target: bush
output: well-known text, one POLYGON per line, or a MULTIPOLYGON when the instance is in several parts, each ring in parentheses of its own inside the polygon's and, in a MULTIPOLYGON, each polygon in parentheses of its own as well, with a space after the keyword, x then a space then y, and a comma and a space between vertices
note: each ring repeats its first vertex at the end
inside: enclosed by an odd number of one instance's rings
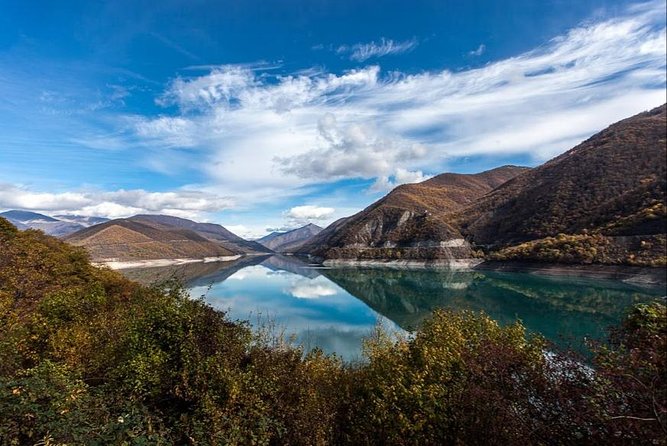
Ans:
POLYGON ((252 331, 246 324, 232 321, 200 300, 193 300, 174 282, 150 289, 128 281, 112 271, 91 267, 83 253, 36 231, 15 232, 0 219, 0 317, 0 445, 69 444, 101 445, 112 444, 291 445, 364 444, 431 445, 448 444, 664 444, 666 395, 664 378, 667 316, 663 304, 637 307, 613 336, 610 344, 599 348, 592 369, 570 354, 557 353, 540 338, 526 334, 520 322, 504 328, 484 314, 437 311, 412 338, 395 339, 380 331, 367 342, 367 362, 352 365, 316 350, 308 353, 272 337, 252 331))
POLYGON ((513 246, 505 247, 489 254, 489 258, 493 260, 527 261, 574 264, 602 264, 644 266, 654 267, 667 265, 667 242, 664 235, 657 235, 622 237, 614 237, 597 234, 581 233, 583 234, 560 234, 556 236, 530 241, 513 246))

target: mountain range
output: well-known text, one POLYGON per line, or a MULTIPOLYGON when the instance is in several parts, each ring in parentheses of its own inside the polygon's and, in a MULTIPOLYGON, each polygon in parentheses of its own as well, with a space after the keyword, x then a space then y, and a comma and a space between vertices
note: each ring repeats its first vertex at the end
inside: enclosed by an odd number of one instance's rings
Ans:
POLYGON ((257 240, 257 242, 270 249, 276 252, 288 253, 298 250, 302 245, 313 237, 322 232, 323 228, 311 223, 299 228, 284 232, 274 232, 257 240))
POLYGON ((130 220, 145 223, 162 228, 178 228, 190 230, 211 241, 218 243, 230 251, 238 254, 259 253, 270 253, 274 251, 254 241, 249 241, 242 238, 220 225, 211 223, 200 223, 187 219, 164 215, 138 215, 129 218, 130 220))
POLYGON ((141 215, 117 220, 71 215, 49 216, 32 212, 12 210, 0 214, 20 229, 39 229, 87 249, 94 260, 133 260, 216 257, 279 252, 307 255, 319 260, 365 261, 370 260, 446 261, 468 259, 521 260, 563 263, 589 263, 663 266, 666 262, 667 205, 667 106, 663 105, 614 124, 568 151, 536 168, 504 166, 476 174, 445 173, 420 183, 401 185, 357 214, 338 220, 324 229, 313 224, 285 232, 274 232, 256 241, 245 240, 220 225, 164 215, 141 215))
POLYGON ((653 110, 616 123, 565 153, 532 170, 525 173, 502 185, 453 217, 465 235, 478 244, 504 246, 564 233, 596 232, 611 236, 666 233, 664 216, 667 175, 667 132, 666 107, 662 106, 653 110))
POLYGON ((282 233, 275 232, 258 241, 245 240, 218 224, 196 222, 188 219, 165 215, 137 215, 129 218, 110 220, 106 218, 72 215, 65 214, 53 216, 22 210, 10 210, 0 214, 19 229, 38 229, 49 235, 60 237, 72 244, 84 247, 95 261, 128 261, 141 260, 219 257, 252 254, 274 254, 272 246, 279 252, 287 252, 295 249, 312 236, 323 229, 313 224, 282 233))
POLYGON ((65 241, 85 248, 95 261, 125 261, 163 259, 201 259, 209 257, 224 257, 247 254, 271 253, 271 250, 255 242, 245 240, 219 225, 208 223, 199 223, 181 218, 162 215, 139 215, 128 218, 113 220, 81 230, 66 237, 65 241))
POLYGON ((299 251, 327 258, 401 258, 404 253, 422 258, 423 256, 470 257, 472 253, 469 245, 462 243, 462 237, 457 228, 451 225, 447 218, 452 212, 467 206, 495 188, 529 169, 524 167, 506 166, 476 174, 461 174, 445 173, 423 182, 398 186, 387 195, 355 215, 338 221, 307 242, 299 251))
POLYGON ((75 232, 95 224, 101 223, 109 220, 101 217, 85 217, 74 215, 49 216, 34 212, 18 210, 11 210, 0 213, 0 217, 6 218, 8 220, 18 228, 23 230, 28 229, 38 229, 49 235, 60 237, 64 237, 75 232))
POLYGON ((236 254, 217 243, 213 242, 191 230, 167 226, 145 221, 135 221, 131 219, 118 219, 90 227, 77 232, 66 237, 65 241, 75 245, 84 247, 89 253, 92 259, 98 261, 125 261, 159 259, 198 258, 232 256, 236 254))
POLYGON ((665 203, 667 167, 666 106, 664 105, 612 125, 569 151, 534 169, 507 166, 472 175, 443 174, 421 183, 399 186, 383 198, 357 214, 335 222, 303 245, 297 252, 325 259, 368 260, 378 259, 411 260, 454 259, 482 257, 504 260, 533 260, 550 262, 632 264, 653 266, 665 264, 667 213, 665 203))

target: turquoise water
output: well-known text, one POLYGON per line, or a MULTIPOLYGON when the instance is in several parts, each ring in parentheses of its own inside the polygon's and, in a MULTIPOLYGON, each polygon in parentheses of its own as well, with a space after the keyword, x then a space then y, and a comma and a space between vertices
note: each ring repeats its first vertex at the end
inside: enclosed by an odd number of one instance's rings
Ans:
POLYGON ((467 272, 370 268, 325 268, 305 263, 294 257, 273 256, 245 258, 236 262, 185 265, 178 267, 126 271, 128 276, 148 283, 175 275, 185 282, 193 297, 203 296, 213 307, 227 312, 231 318, 272 325, 290 335, 307 349, 317 347, 329 353, 336 353, 348 360, 360 359, 362 341, 377 324, 398 332, 414 330, 436 308, 482 310, 504 325, 520 319, 530 331, 540 333, 555 344, 572 347, 583 352, 584 339, 603 340, 609 327, 618 324, 629 307, 635 303, 648 301, 665 294, 665 290, 650 290, 611 281, 548 277, 525 273, 467 272))

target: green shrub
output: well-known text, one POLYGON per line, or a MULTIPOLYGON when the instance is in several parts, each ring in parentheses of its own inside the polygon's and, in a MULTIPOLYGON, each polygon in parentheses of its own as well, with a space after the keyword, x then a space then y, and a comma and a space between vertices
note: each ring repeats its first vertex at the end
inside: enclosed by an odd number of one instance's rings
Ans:
POLYGON ((379 444, 414 445, 468 444, 664 444, 667 400, 664 378, 667 317, 664 304, 637 307, 613 336, 609 345, 598 348, 593 370, 568 354, 553 353, 541 338, 527 335, 520 322, 504 328, 484 314, 437 311, 412 338, 395 339, 380 331, 367 342, 367 362, 352 365, 316 350, 308 353, 229 318, 199 300, 190 299, 181 287, 171 282, 152 289, 140 286, 111 271, 92 267, 81 252, 36 231, 15 232, 0 219, 0 354, 0 445, 95 445, 118 444, 278 445, 379 444))

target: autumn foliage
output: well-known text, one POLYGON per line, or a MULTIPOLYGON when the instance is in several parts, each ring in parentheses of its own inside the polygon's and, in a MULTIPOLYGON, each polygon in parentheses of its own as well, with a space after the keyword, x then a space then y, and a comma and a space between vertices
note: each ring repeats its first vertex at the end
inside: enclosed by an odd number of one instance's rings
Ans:
POLYGON ((597 346, 593 364, 554 349, 539 337, 528 334, 520 323, 503 327, 484 314, 437 311, 412 338, 402 338, 379 331, 366 342, 366 362, 350 365, 316 350, 307 354, 282 340, 229 319, 200 300, 191 299, 173 282, 150 288, 140 286, 111 271, 91 266, 84 252, 35 231, 20 232, 0 218, 0 445, 196 444, 201 445, 299 445, 594 444, 664 444, 667 409, 665 349, 667 336, 667 315, 663 304, 638 306, 604 346, 597 346))

